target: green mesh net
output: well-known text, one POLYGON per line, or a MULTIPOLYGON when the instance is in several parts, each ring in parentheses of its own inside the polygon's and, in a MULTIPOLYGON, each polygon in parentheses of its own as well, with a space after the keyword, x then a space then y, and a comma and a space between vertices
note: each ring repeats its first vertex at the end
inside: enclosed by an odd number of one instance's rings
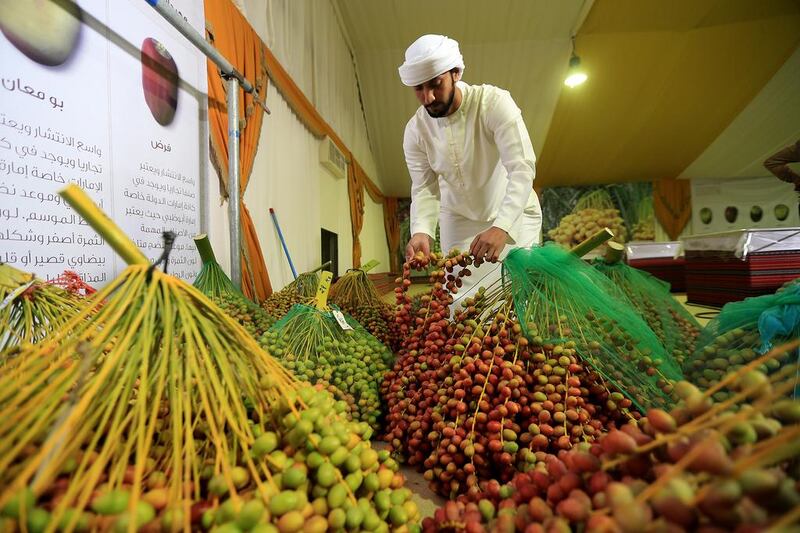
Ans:
POLYGON ((297 278, 279 291, 275 292, 265 299, 261 304, 268 314, 279 319, 285 316, 294 304, 310 304, 316 294, 318 284, 320 279, 318 271, 301 273, 297 278))
POLYGON ((648 273, 620 262, 609 263, 602 259, 596 259, 593 264, 595 268, 611 280, 616 288, 620 290, 642 317, 671 357, 680 365, 693 353, 701 327, 692 315, 672 295, 668 284, 648 273))
POLYGON ((203 264, 193 284, 197 288, 217 304, 220 308, 237 321, 256 339, 263 335, 276 320, 264 310, 264 309, 250 300, 241 293, 216 260, 206 237, 204 242, 197 241, 203 264))
POLYGON ((394 305, 383 301, 377 290, 365 271, 358 269, 350 269, 333 285, 330 291, 330 302, 353 318, 386 346, 394 350, 398 349, 402 340, 398 326, 396 322, 394 305))
POLYGON ((642 410, 652 407, 669 407, 672 403, 671 393, 672 382, 682 378, 680 367, 668 356, 656 337, 644 321, 628 303, 618 297, 612 281, 571 253, 552 244, 530 249, 518 249, 511 252, 504 262, 504 275, 511 281, 515 307, 522 326, 528 336, 536 343, 574 341, 580 356, 606 380, 630 398, 636 407, 642 410))
POLYGON ((344 329, 336 319, 333 313, 338 310, 325 311, 303 304, 297 304, 261 338, 262 345, 269 348, 272 355, 280 360, 296 377, 324 387, 335 386, 334 394, 339 400, 349 403, 351 416, 376 428, 381 414, 379 388, 382 378, 393 362, 393 355, 382 343, 348 315, 341 314, 350 329, 344 329))
MULTIPOLYGON (((688 379, 700 387, 707 388, 717 383, 727 374, 749 363, 775 346, 800 338, 800 283, 795 282, 786 285, 774 294, 750 298, 725 305, 716 318, 709 322, 700 335, 695 352, 684 364, 683 370, 688 379)), ((793 365, 795 377, 794 397, 800 396, 800 350, 777 353, 775 357, 766 361, 758 370, 771 374, 785 369, 787 365, 793 365)), ((713 395, 719 401, 728 397, 732 392, 724 388, 713 395)))
POLYGON ((222 294, 232 294, 236 293, 241 294, 221 267, 214 259, 203 263, 200 271, 195 279, 193 285, 206 295, 211 297, 218 296, 222 294))

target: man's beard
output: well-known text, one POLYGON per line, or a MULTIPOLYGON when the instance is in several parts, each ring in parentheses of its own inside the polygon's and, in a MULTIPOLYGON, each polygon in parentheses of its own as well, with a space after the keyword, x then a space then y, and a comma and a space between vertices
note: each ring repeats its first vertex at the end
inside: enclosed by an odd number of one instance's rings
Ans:
POLYGON ((435 118, 441 118, 445 116, 451 107, 454 99, 455 93, 455 84, 453 84, 451 94, 447 102, 435 102, 428 106, 424 106, 426 111, 430 117, 435 118))

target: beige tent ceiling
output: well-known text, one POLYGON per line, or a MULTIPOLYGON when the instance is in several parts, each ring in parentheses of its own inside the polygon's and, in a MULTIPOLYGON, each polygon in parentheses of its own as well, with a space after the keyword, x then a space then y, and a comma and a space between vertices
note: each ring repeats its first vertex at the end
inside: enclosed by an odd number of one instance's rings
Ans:
POLYGON ((731 123, 679 177, 684 179, 727 177, 732 178, 765 176, 763 161, 776 151, 777 147, 787 146, 800 138, 800 46, 789 59, 740 114, 731 123))
POLYGON ((353 47, 371 143, 379 168, 379 183, 387 194, 406 196, 410 187, 401 147, 403 127, 418 105, 411 90, 401 85, 396 71, 407 45, 424 33, 442 33, 459 40, 466 63, 465 80, 469 83, 488 83, 509 89, 522 111, 539 158, 537 182, 542 186, 600 183, 677 177, 687 170, 682 177, 731 177, 731 164, 717 171, 714 163, 738 157, 736 171, 741 176, 744 169, 800 131, 800 123, 791 120, 792 113, 777 114, 768 93, 779 93, 790 106, 800 103, 787 87, 798 82, 782 68, 800 42, 800 2, 793 0, 680 0, 666 3, 659 0, 498 0, 335 0, 353 47), (591 78, 575 91, 562 86, 570 51, 570 36, 578 25, 577 51, 591 78), (768 126, 759 111, 772 109, 774 134, 746 142, 748 125, 763 132, 768 126))

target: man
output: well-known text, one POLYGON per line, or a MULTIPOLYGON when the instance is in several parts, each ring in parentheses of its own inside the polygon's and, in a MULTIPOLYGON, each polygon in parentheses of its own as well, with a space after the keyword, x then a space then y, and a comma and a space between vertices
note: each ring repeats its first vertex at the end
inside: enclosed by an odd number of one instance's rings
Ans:
POLYGON ((800 139, 797 142, 782 149, 767 159, 764 163, 765 168, 781 180, 793 184, 796 192, 800 193, 800 175, 789 167, 789 163, 796 163, 800 162, 800 139))
MULTIPOLYGON (((520 112, 508 92, 490 85, 469 85, 460 81, 465 66, 456 41, 442 35, 423 35, 407 49, 399 73, 403 84, 412 88, 421 106, 407 124, 403 144, 406 161, 411 178, 411 237, 405 250, 408 259, 418 252, 429 253, 438 218, 442 248, 446 252, 454 248, 466 251, 485 261, 501 260, 513 246, 526 247, 539 243, 541 230, 541 209, 532 185, 535 174, 535 156, 530 138, 520 112)), ((499 276, 499 264, 483 264, 468 277, 461 293, 470 293, 470 286, 479 283, 486 285, 499 276)))

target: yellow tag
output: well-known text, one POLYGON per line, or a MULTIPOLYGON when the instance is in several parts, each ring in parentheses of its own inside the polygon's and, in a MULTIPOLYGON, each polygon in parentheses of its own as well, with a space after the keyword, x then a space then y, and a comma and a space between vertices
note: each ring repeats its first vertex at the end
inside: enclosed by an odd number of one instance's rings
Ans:
POLYGON ((361 267, 361 271, 367 272, 377 266, 380 262, 377 260, 373 259, 361 267))
POLYGON ((322 310, 328 310, 327 300, 332 278, 332 273, 329 271, 321 271, 320 277, 315 300, 315 308, 322 310))

